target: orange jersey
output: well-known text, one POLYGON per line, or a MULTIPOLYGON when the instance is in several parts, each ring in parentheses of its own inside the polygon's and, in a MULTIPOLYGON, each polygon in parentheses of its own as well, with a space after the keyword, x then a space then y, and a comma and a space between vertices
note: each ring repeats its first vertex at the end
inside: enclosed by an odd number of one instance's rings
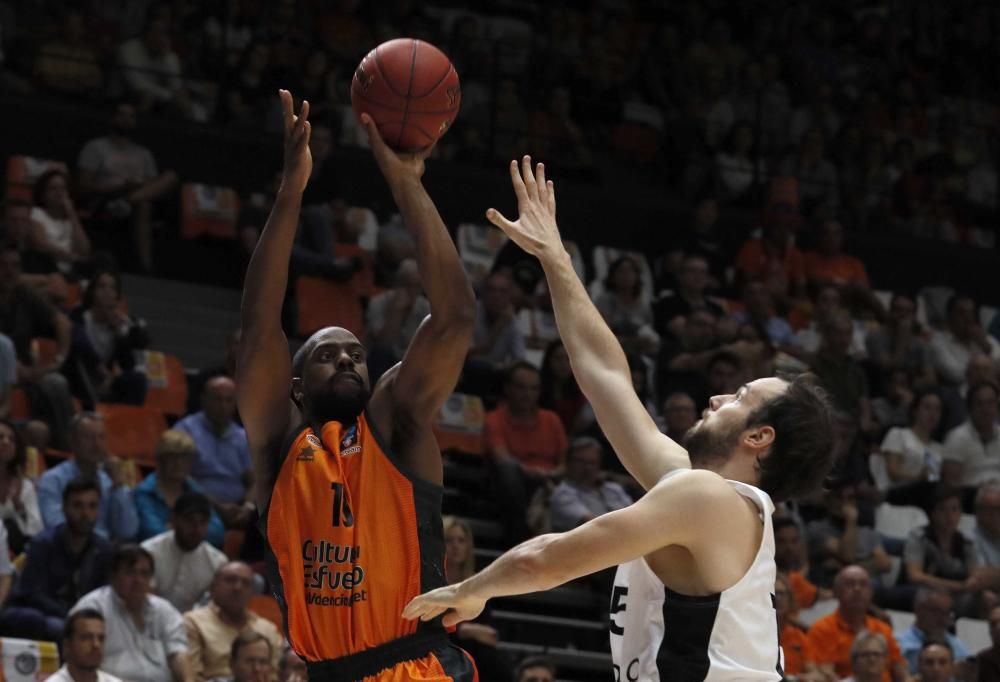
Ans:
POLYGON ((348 657, 365 659, 366 670, 374 657, 389 662, 419 659, 446 639, 441 624, 405 620, 400 616, 405 605, 418 594, 445 584, 443 531, 440 510, 442 488, 407 474, 362 413, 356 424, 345 427, 338 422, 326 422, 319 437, 307 426, 294 437, 279 470, 268 506, 261 522, 276 565, 276 592, 285 613, 288 638, 296 652, 308 663, 331 662, 348 657))

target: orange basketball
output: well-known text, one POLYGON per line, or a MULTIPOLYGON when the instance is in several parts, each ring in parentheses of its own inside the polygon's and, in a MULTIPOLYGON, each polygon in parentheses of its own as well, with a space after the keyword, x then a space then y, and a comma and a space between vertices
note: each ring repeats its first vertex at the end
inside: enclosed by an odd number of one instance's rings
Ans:
POLYGON ((378 46, 364 57, 354 73, 351 90, 352 107, 359 122, 361 113, 369 113, 386 143, 398 151, 416 151, 430 146, 448 130, 457 115, 462 100, 458 75, 447 56, 436 47, 426 42, 407 38, 401 38, 388 41, 378 46))

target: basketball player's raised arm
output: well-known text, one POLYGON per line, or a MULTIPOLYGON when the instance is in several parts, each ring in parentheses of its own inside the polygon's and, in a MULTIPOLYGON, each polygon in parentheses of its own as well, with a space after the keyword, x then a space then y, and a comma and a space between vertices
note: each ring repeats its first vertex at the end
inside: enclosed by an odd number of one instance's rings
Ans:
POLYGON ((540 163, 533 174, 529 157, 525 156, 519 169, 516 161, 511 162, 510 173, 518 203, 519 216, 516 222, 509 221, 492 208, 487 213, 488 220, 503 230, 518 246, 539 259, 545 273, 560 336, 568 353, 577 382, 593 408, 598 422, 620 460, 632 476, 648 491, 668 471, 691 466, 685 450, 659 431, 634 390, 626 357, 618 341, 600 314, 574 270, 570 257, 562 243, 555 218, 556 207, 553 183, 545 179, 544 166, 540 163))
POLYGON ((430 307, 430 314, 418 328, 401 362, 389 375, 391 396, 395 414, 422 425, 427 424, 454 389, 470 346, 475 316, 475 297, 454 243, 435 205, 423 186, 424 159, 430 154, 430 149, 415 155, 399 154, 387 147, 370 117, 365 113, 361 119, 367 130, 375 158, 386 180, 404 223, 416 246, 416 259, 422 285, 430 307))
POLYGON ((679 545, 691 549, 696 555, 703 543, 723 544, 740 533, 746 533, 746 527, 732 521, 747 513, 746 503, 719 475, 703 470, 693 470, 671 477, 656 485, 638 501, 627 508, 600 516, 569 532, 537 536, 508 551, 479 573, 460 583, 433 590, 412 600, 404 609, 403 618, 429 620, 449 611, 443 622, 447 626, 477 617, 489 599, 547 590, 579 577, 641 557, 668 545, 679 545))
POLYGON ((241 309, 242 332, 237 367, 237 397, 240 414, 245 425, 258 481, 263 484, 256 487, 258 505, 262 507, 270 490, 269 480, 274 475, 272 458, 289 428, 292 408, 290 400, 291 366, 287 341, 281 326, 281 311, 285 294, 291 252, 298 224, 302 195, 311 172, 312 160, 308 145, 310 133, 307 102, 303 102, 299 116, 294 116, 292 95, 283 89, 280 94, 284 120, 284 174, 270 215, 250 261, 245 280, 241 309))

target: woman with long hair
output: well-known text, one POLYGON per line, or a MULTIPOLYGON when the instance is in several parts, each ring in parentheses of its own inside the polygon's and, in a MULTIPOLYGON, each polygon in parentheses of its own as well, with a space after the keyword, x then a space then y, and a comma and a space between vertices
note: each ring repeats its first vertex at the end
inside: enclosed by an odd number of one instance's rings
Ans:
POLYGON ((30 538, 43 529, 43 523, 34 486, 25 473, 27 459, 25 446, 20 435, 12 423, 6 420, 0 420, 0 517, 7 529, 10 549, 16 554, 21 554, 30 538))
POLYGON ((568 435, 579 433, 585 430, 594 423, 595 418, 589 403, 579 387, 573 374, 568 354, 561 339, 555 339, 549 343, 544 354, 540 372, 541 376, 541 390, 539 402, 541 407, 552 410, 559 416, 568 435))
POLYGON ((649 296, 644 290, 640 266, 631 256, 623 255, 610 264, 604 283, 604 290, 596 298, 595 305, 610 328, 626 346, 644 353, 653 354, 659 347, 659 337, 653 328, 654 318, 649 296))
POLYGON ((943 447, 937 438, 939 427, 942 422, 943 402, 939 393, 932 389, 925 389, 916 393, 910 405, 908 427, 891 427, 883 440, 881 447, 891 485, 895 486, 922 481, 933 481, 939 478, 943 454, 943 447))
POLYGON ((34 185, 33 194, 33 207, 30 214, 31 224, 29 232, 25 268, 29 272, 47 273, 54 271, 69 274, 88 261, 92 255, 90 242, 82 226, 69 191, 69 180, 64 170, 52 169, 39 176, 34 185))

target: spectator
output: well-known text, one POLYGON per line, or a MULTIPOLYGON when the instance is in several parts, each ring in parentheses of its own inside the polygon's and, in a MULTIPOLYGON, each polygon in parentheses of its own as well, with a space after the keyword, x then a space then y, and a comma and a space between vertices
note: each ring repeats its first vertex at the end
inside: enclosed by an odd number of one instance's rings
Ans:
POLYGON ((595 305, 610 328, 626 347, 648 354, 654 354, 659 346, 659 337, 653 329, 653 315, 648 292, 644 292, 640 269, 635 260, 629 256, 621 256, 610 265, 604 282, 603 290, 596 298, 595 305))
POLYGON ((150 583, 154 572, 153 559, 147 551, 135 544, 124 544, 115 549, 111 560, 110 583, 83 596, 71 610, 71 614, 86 609, 95 609, 105 618, 106 632, 104 665, 112 674, 152 682, 193 682, 194 678, 190 671, 185 654, 187 643, 181 615, 165 600, 150 593, 150 583))
POLYGON ((725 314, 722 306, 704 295, 710 280, 709 263, 705 257, 697 254, 689 254, 684 257, 678 276, 678 288, 675 294, 661 297, 656 302, 653 307, 655 329, 660 336, 678 336, 677 318, 685 317, 696 311, 706 311, 719 319, 725 314))
MULTIPOLYGON (((813 355, 818 351, 822 342, 822 336, 821 331, 824 325, 831 321, 834 316, 845 309, 842 303, 841 291, 837 286, 829 284, 819 286, 815 297, 813 315, 808 325, 797 332, 796 337, 796 344, 804 354, 813 355)), ((849 355, 858 360, 864 360, 866 351, 865 342, 866 330, 864 324, 856 321, 852 321, 853 330, 849 355)))
POLYGON ((100 611, 93 609, 83 609, 73 614, 66 622, 62 637, 62 656, 65 663, 57 672, 45 679, 55 682, 123 682, 118 678, 99 669, 104 659, 105 627, 104 618, 100 611))
POLYGON ((138 527, 138 519, 132 497, 132 490, 124 484, 125 474, 120 460, 109 457, 107 452, 106 429, 103 415, 91 412, 81 412, 73 418, 70 428, 71 458, 44 473, 38 480, 38 498, 44 524, 48 529, 65 521, 61 503, 63 490, 70 481, 81 476, 96 480, 100 486, 101 496, 100 511, 95 531, 104 537, 114 540, 128 540, 135 537, 138 527))
POLYGON ((948 631, 953 619, 953 600, 949 592, 931 588, 921 588, 916 593, 913 603, 913 611, 917 620, 906 630, 896 634, 897 642, 912 674, 918 673, 924 649, 927 645, 942 642, 947 644, 952 663, 965 661, 970 655, 963 643, 954 635, 948 631))
POLYGON ((174 428, 189 434, 194 441, 197 451, 192 476, 214 503, 226 527, 245 527, 253 513, 247 492, 252 488, 253 478, 246 433, 234 420, 236 408, 235 383, 229 378, 220 376, 207 381, 202 396, 202 410, 179 421, 174 428))
POLYGON ((151 15, 141 36, 130 39, 120 45, 117 51, 118 64, 130 93, 137 100, 140 111, 156 110, 180 114, 186 117, 202 121, 207 120, 207 113, 193 102, 182 78, 182 67, 180 59, 171 46, 170 25, 165 18, 151 15))
POLYGON ((227 118, 233 126, 257 130, 261 129, 264 125, 272 94, 269 68, 270 64, 270 46, 266 43, 258 41, 248 42, 235 72, 235 81, 227 91, 225 104, 227 112, 227 118))
POLYGON ((490 368, 500 369, 512 362, 520 360, 525 354, 525 343, 516 323, 513 302, 513 283, 507 275, 501 272, 494 272, 486 279, 478 306, 472 347, 469 353, 469 358, 490 368))
POLYGON ((779 174, 796 178, 799 184, 804 214, 828 216, 835 212, 839 205, 838 179, 835 166, 826 156, 825 135, 819 128, 812 128, 804 133, 795 153, 786 157, 779 166, 779 174))
POLYGON ((1000 397, 1000 388, 993 382, 983 382, 970 387, 966 395, 968 418, 964 423, 951 430, 945 439, 942 479, 950 483, 970 487, 974 487, 993 479, 1000 479, 1000 429, 998 425, 998 401, 1000 397))
POLYGON ((850 351, 854 328, 852 320, 845 310, 834 314, 821 328, 823 338, 820 349, 811 362, 812 370, 829 393, 835 406, 840 410, 851 415, 860 424, 862 431, 870 433, 876 429, 872 414, 867 375, 861 365, 850 356, 850 351))
POLYGON ((884 375, 882 395, 872 400, 872 413, 880 432, 884 432, 893 427, 907 427, 910 422, 910 413, 914 395, 911 385, 911 374, 903 368, 894 368, 887 371, 884 375))
POLYGON ((962 512, 960 490, 939 483, 933 492, 933 500, 929 507, 929 525, 913 530, 905 543, 903 558, 907 577, 912 585, 929 587, 949 592, 955 598, 955 610, 960 616, 973 615, 985 600, 977 593, 985 587, 983 577, 975 575, 978 564, 974 543, 960 532, 958 528, 962 512))
POLYGON ((996 383, 1000 377, 997 366, 989 356, 978 352, 971 355, 964 374, 964 382, 957 387, 947 386, 943 388, 942 395, 945 400, 945 410, 947 417, 946 425, 950 429, 964 422, 968 416, 966 406, 966 401, 970 387, 978 383, 987 382, 996 383))
POLYGON ((108 135, 90 140, 82 149, 77 160, 80 190, 95 202, 92 207, 96 215, 117 222, 130 220, 139 268, 144 272, 151 272, 153 267, 152 253, 153 219, 152 203, 168 194, 178 182, 174 171, 159 172, 153 156, 149 149, 136 143, 132 138, 137 124, 135 106, 125 100, 114 103, 111 131, 108 135))
POLYGON ((957 294, 951 297, 946 305, 947 323, 947 330, 935 332, 930 341, 933 359, 938 376, 942 382, 954 385, 961 384, 972 353, 982 353, 987 355, 995 362, 1000 361, 1000 343, 986 332, 979 322, 978 307, 971 297, 957 294))
POLYGON ((31 220, 30 216, 32 204, 29 200, 15 196, 7 196, 3 202, 3 217, 2 230, 0 230, 0 245, 13 247, 20 252, 26 249, 28 245, 28 240, 31 230, 31 220))
POLYGON ((858 565, 863 567, 873 576, 888 572, 891 567, 891 561, 883 546, 880 536, 871 528, 859 522, 859 511, 856 499, 856 486, 848 481, 838 481, 831 485, 826 494, 827 517, 810 522, 807 527, 809 546, 811 577, 817 584, 827 586, 831 584, 831 580, 842 571, 845 566, 858 565))
POLYGON ((917 305, 913 298, 899 293, 893 295, 890 305, 887 324, 872 331, 866 336, 867 356, 874 366, 884 371, 895 369, 905 369, 912 375, 914 386, 919 387, 937 384, 930 348, 923 339, 923 333, 916 319, 917 305))
POLYGON ((839 221, 831 218, 823 221, 819 224, 817 239, 817 250, 805 254, 805 272, 808 281, 818 286, 830 284, 843 288, 845 294, 866 294, 870 288, 869 278, 864 265, 860 259, 843 252, 843 228, 839 221))
POLYGON ((231 651, 233 643, 242 633, 252 632, 260 634, 270 642, 273 667, 277 669, 278 657, 282 650, 283 638, 274 624, 249 610, 248 606, 253 595, 254 575, 250 567, 241 562, 231 562, 218 567, 211 585, 211 602, 206 606, 194 609, 183 616, 189 644, 187 655, 193 675, 201 680, 231 675, 231 651))
POLYGON ((848 565, 839 571, 834 582, 834 592, 839 604, 835 612, 819 619, 811 627, 808 634, 808 641, 820 671, 829 677, 834 674, 840 678, 848 677, 852 664, 860 658, 878 658, 878 666, 872 665, 873 669, 881 671, 881 682, 903 682, 908 680, 906 665, 889 625, 868 614, 872 601, 872 581, 867 571, 859 565, 848 565), (861 646, 855 646, 856 639, 864 631, 881 636, 884 640, 879 648, 879 656, 858 657, 861 646))
POLYGON ((35 180, 33 192, 33 205, 30 215, 31 224, 28 236, 28 247, 25 257, 27 272, 46 274, 57 271, 65 275, 78 274, 87 266, 92 255, 90 241, 82 226, 69 191, 69 178, 62 170, 54 169, 43 173, 35 180))
POLYGON ((214 678, 221 682, 271 682, 275 671, 273 661, 275 652, 273 643, 265 636, 255 631, 244 631, 237 636, 232 645, 230 655, 230 666, 233 676, 225 678, 214 678))
MULTIPOLYGON (((498 632, 490 623, 488 611, 475 620, 460 623, 452 636, 453 641, 468 652, 476 662, 477 668, 483 680, 511 680, 512 670, 505 656, 496 649, 499 638, 498 632)), ((475 572, 475 552, 474 537, 470 526, 464 521, 452 516, 446 516, 443 520, 444 534, 446 549, 446 563, 445 572, 448 584, 455 584, 472 576, 475 572)))
POLYGON ((0 248, 0 332, 11 339, 17 354, 17 378, 27 391, 34 415, 45 420, 50 428, 57 446, 65 444, 67 426, 74 410, 66 379, 59 372, 70 350, 71 326, 69 320, 32 290, 19 282, 21 275, 21 258, 17 249, 10 245, 0 248), (55 337, 57 342, 57 353, 49 360, 35 360, 31 350, 33 339, 44 336, 55 337))
POLYGON ((594 438, 584 437, 574 440, 567 451, 564 478, 553 490, 550 505, 552 530, 558 532, 568 531, 601 515, 629 506, 633 501, 618 483, 604 480, 601 469, 602 459, 602 447, 594 438))
POLYGON ((7 635, 47 641, 58 641, 63 628, 65 615, 81 596, 105 584, 113 548, 107 540, 94 532, 100 504, 100 488, 93 480, 81 478, 70 482, 62 491, 66 522, 40 532, 34 537, 28 549, 25 564, 6 609, 0 613, 0 631, 7 635))
POLYGON ((883 682, 888 676, 887 671, 887 658, 891 653, 884 634, 861 629, 850 645, 850 663, 851 677, 844 678, 844 682, 883 682))
POLYGON ((34 483, 24 474, 27 458, 23 441, 13 424, 6 420, 0 420, 0 520, 6 528, 9 548, 15 556, 23 552, 29 540, 43 529, 43 525, 34 483))
MULTIPOLYGON (((698 411, 694 399, 685 392, 674 392, 667 397, 663 404, 663 415, 661 431, 676 442, 682 443, 686 434, 698 419, 698 411)), ((727 393, 713 393, 713 395, 723 395, 727 393)))
POLYGON ((767 289, 781 302, 788 297, 801 298, 806 284, 803 254, 792 244, 792 230, 796 228, 801 220, 798 210, 797 187, 793 192, 794 180, 780 179, 772 180, 769 198, 762 215, 762 233, 760 238, 751 239, 744 243, 734 265, 741 281, 752 280, 764 282, 767 289))
POLYGON ((767 334, 766 341, 778 349, 798 354, 795 335, 787 321, 775 314, 775 300, 763 282, 755 281, 748 281, 743 288, 743 298, 744 308, 733 315, 733 319, 740 324, 753 324, 767 334))
POLYGON ((308 682, 307 669, 305 662, 296 653, 290 646, 285 646, 279 660, 278 671, 278 682, 308 682))
POLYGON ((806 632, 793 621, 792 617, 796 610, 795 598, 787 578, 779 573, 776 578, 775 591, 775 607, 777 614, 779 633, 779 642, 784 654, 783 672, 787 675, 806 681, 816 680, 821 682, 806 632))
POLYGON ((740 357, 730 352, 722 351, 714 354, 709 361, 706 370, 708 395, 724 395, 736 393, 741 383, 741 377, 742 365, 740 357))
MULTIPOLYGON (((158 441, 155 453, 158 468, 146 477, 135 489, 133 494, 139 520, 138 540, 142 541, 167 531, 172 510, 179 499, 186 494, 203 492, 201 487, 190 477, 192 464, 197 452, 194 441, 188 433, 173 429, 163 433, 158 441)), ((216 511, 212 508, 206 538, 211 545, 221 549, 224 541, 224 526, 216 511)))
MULTIPOLYGON (((975 508, 976 523, 972 538, 975 546, 977 561, 982 571, 995 575, 1000 571, 1000 482, 988 481, 977 488, 974 504, 975 508)), ((1000 581, 990 580, 994 584, 1000 581)))
POLYGON ((385 371, 401 360, 416 330, 430 312, 430 306, 423 293, 416 261, 412 259, 406 259, 400 265, 396 273, 393 288, 375 295, 370 301, 366 311, 365 331, 371 380, 375 381, 385 371))
POLYGON ((568 355, 561 339, 557 338, 550 342, 543 357, 540 375, 541 387, 539 403, 542 408, 553 411, 558 414, 567 434, 581 433, 594 424, 595 417, 589 403, 579 387, 573 374, 568 355))
POLYGON ((173 605, 179 612, 183 613, 193 608, 199 601, 210 585, 217 569, 227 561, 226 555, 205 542, 212 510, 210 501, 200 492, 183 493, 174 504, 172 516, 172 529, 144 541, 141 546, 153 557, 155 569, 154 584, 155 592, 173 605))
POLYGON ((0 524, 0 605, 4 604, 10 594, 14 571, 14 567, 10 559, 10 551, 6 528, 0 524))
POLYGON ((555 682, 556 676, 556 666, 551 660, 544 656, 533 656, 523 659, 517 669, 516 682, 555 682))
POLYGON ((241 330, 237 328, 227 334, 222 362, 218 365, 202 369, 193 380, 189 378, 189 395, 188 412, 196 412, 199 408, 199 402, 203 393, 204 387, 208 380, 218 376, 223 376, 235 380, 236 374, 236 366, 241 335, 241 330))
POLYGON ((934 389, 927 389, 917 394, 913 399, 910 406, 910 426, 906 428, 894 427, 889 430, 881 443, 881 451, 886 463, 887 472, 892 485, 898 486, 921 481, 937 481, 940 477, 944 449, 935 437, 941 422, 943 405, 940 395, 934 389))
POLYGON ((774 519, 775 549, 775 560, 778 571, 786 580, 794 598, 794 613, 800 608, 810 608, 818 601, 832 598, 833 594, 829 589, 819 587, 805 577, 809 573, 806 548, 802 542, 802 535, 799 525, 795 520, 786 517, 774 519))
POLYGON ((1000 682, 1000 607, 994 607, 989 614, 989 629, 992 646, 978 653, 975 658, 977 671, 976 682, 1000 682))
POLYGON ((728 133, 723 149, 715 154, 715 177, 723 199, 732 202, 748 199, 751 188, 766 177, 766 166, 755 148, 754 127, 750 122, 743 120, 733 124, 728 133))
POLYGON ((34 79, 41 87, 69 95, 92 95, 102 86, 103 77, 97 54, 88 40, 84 14, 78 9, 71 7, 63 7, 61 13, 60 36, 45 43, 41 46, 35 59, 33 71, 34 79))
POLYGON ((84 293, 81 306, 71 314, 73 325, 73 340, 69 366, 74 378, 74 394, 90 409, 102 402, 142 405, 146 398, 147 382, 145 373, 136 370, 136 351, 144 349, 148 346, 149 336, 143 321, 132 318, 121 310, 121 278, 118 273, 108 270, 100 270, 93 275, 84 293))
POLYGON ((528 531, 523 518, 531 492, 561 466, 567 445, 567 437, 559 417, 555 412, 539 408, 540 378, 539 371, 529 364, 521 362, 514 365, 508 370, 504 383, 505 400, 495 409, 486 414, 484 429, 484 449, 494 471, 495 492, 503 507, 512 510, 511 518, 505 519, 510 525, 508 530, 513 537, 526 536, 528 531))
POLYGON ((940 640, 928 640, 920 650, 917 679, 921 682, 957 682, 961 679, 966 679, 966 676, 957 676, 955 672, 963 666, 955 661, 955 653, 947 641, 940 640))

